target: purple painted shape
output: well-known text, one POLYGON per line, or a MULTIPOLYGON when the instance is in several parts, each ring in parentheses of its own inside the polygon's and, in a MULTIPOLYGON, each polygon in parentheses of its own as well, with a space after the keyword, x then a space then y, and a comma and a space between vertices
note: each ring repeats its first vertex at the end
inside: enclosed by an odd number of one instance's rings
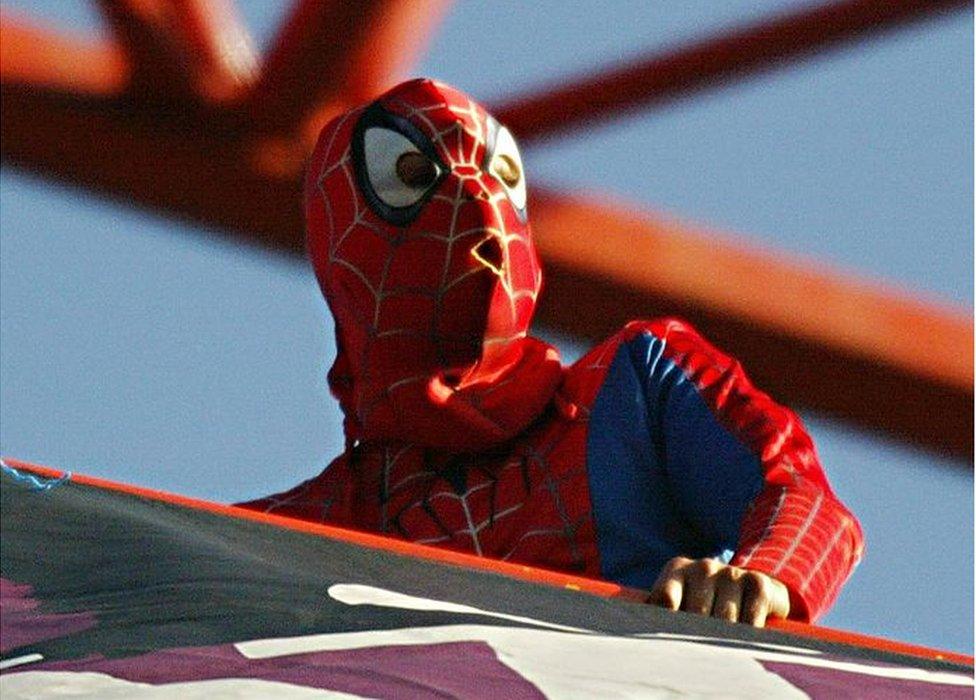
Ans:
POLYGON ((6 579, 0 578, 0 653, 26 645, 71 634, 93 627, 97 624, 94 614, 90 612, 83 612, 64 614, 39 613, 40 601, 32 597, 33 589, 29 584, 17 584, 6 579))
POLYGON ((815 699, 840 700, 852 699, 863 700, 894 700, 926 698, 953 700, 973 697, 972 686, 960 686, 911 680, 887 678, 834 669, 778 662, 761 661, 763 668, 783 678, 815 699))
POLYGON ((308 653, 263 659, 247 659, 232 645, 172 649, 119 659, 92 659, 31 664, 14 668, 10 672, 39 670, 54 671, 99 672, 129 681, 156 684, 223 678, 255 678, 375 697, 441 698, 445 697, 497 697, 509 700, 536 700, 545 697, 533 684, 499 661, 493 649, 484 642, 471 641, 423 645, 382 646, 359 649, 308 653))

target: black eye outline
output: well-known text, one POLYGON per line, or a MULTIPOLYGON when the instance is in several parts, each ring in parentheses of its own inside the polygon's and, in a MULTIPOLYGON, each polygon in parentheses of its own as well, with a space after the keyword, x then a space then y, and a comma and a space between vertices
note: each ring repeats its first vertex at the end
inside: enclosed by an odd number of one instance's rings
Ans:
POLYGON ((377 102, 369 106, 360 117, 353 130, 351 148, 354 172, 357 184, 371 210, 382 219, 398 227, 406 227, 415 220, 427 202, 432 197, 438 186, 448 174, 449 170, 437 153, 430 141, 422 131, 405 118, 387 111, 377 102), (370 180, 365 155, 365 134, 367 130, 374 127, 387 129, 398 133, 411 142, 420 152, 434 163, 438 171, 438 175, 430 184, 423 195, 413 204, 402 207, 394 207, 384 202, 376 193, 370 180))
MULTIPOLYGON (((485 153, 481 167, 482 171, 492 177, 498 178, 491 172, 490 167, 495 155, 498 134, 503 127, 493 116, 487 115, 487 129, 485 153)), ((521 207, 517 206, 509 195, 509 201, 512 205, 520 222, 525 223, 527 220, 527 196, 525 205, 521 207)), ((521 177, 527 193, 527 182, 524 182, 525 178, 524 165, 521 168, 521 177)), ((510 134, 512 140, 515 144, 516 149, 519 149, 514 137, 515 136, 510 134)), ((508 186, 502 183, 508 193, 508 186)), ((519 159, 521 162, 521 154, 519 151, 519 159)))
POLYGON ((486 130, 487 132, 485 142, 485 151, 481 168, 485 173, 489 172, 489 168, 494 155, 498 132, 501 126, 497 120, 492 115, 487 115, 486 121, 487 123, 486 130))

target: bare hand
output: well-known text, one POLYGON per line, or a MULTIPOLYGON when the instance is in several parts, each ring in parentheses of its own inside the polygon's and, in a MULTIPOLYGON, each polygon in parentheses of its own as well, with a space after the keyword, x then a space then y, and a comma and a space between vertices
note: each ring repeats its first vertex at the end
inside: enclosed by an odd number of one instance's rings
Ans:
POLYGON ((694 560, 682 557, 677 557, 669 561, 654 584, 647 602, 674 610, 680 610, 760 627, 765 625, 767 617, 787 618, 790 608, 788 589, 783 583, 763 573, 731 566, 710 558, 694 560))

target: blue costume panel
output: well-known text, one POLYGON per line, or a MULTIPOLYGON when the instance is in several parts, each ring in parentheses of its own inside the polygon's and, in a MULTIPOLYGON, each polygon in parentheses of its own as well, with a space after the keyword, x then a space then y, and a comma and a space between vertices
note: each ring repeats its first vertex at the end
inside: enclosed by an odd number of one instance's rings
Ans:
POLYGON ((588 477, 603 577, 634 587, 648 588, 667 561, 679 555, 695 558, 714 557, 729 561, 737 544, 744 512, 764 486, 759 460, 718 421, 682 368, 664 354, 665 342, 649 333, 642 333, 619 347, 592 408, 587 446, 588 477))

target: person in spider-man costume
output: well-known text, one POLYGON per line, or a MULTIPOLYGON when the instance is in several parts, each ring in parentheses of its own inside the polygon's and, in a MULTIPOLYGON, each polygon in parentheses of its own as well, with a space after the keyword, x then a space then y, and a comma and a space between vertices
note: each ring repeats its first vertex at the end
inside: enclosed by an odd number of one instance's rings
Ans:
POLYGON ((512 134, 472 99, 439 82, 422 79, 401 84, 370 104, 343 114, 324 127, 309 164, 305 188, 308 247, 319 283, 335 318, 338 355, 328 379, 345 415, 346 450, 320 475, 284 493, 243 504, 247 508, 374 532, 490 557, 610 580, 651 591, 650 600, 666 606, 762 625, 767 615, 814 619, 829 606, 862 554, 859 522, 832 494, 811 441, 796 415, 753 387, 736 361, 717 350, 681 320, 633 321, 567 368, 555 348, 527 334, 543 278, 528 224, 525 176, 512 134))

